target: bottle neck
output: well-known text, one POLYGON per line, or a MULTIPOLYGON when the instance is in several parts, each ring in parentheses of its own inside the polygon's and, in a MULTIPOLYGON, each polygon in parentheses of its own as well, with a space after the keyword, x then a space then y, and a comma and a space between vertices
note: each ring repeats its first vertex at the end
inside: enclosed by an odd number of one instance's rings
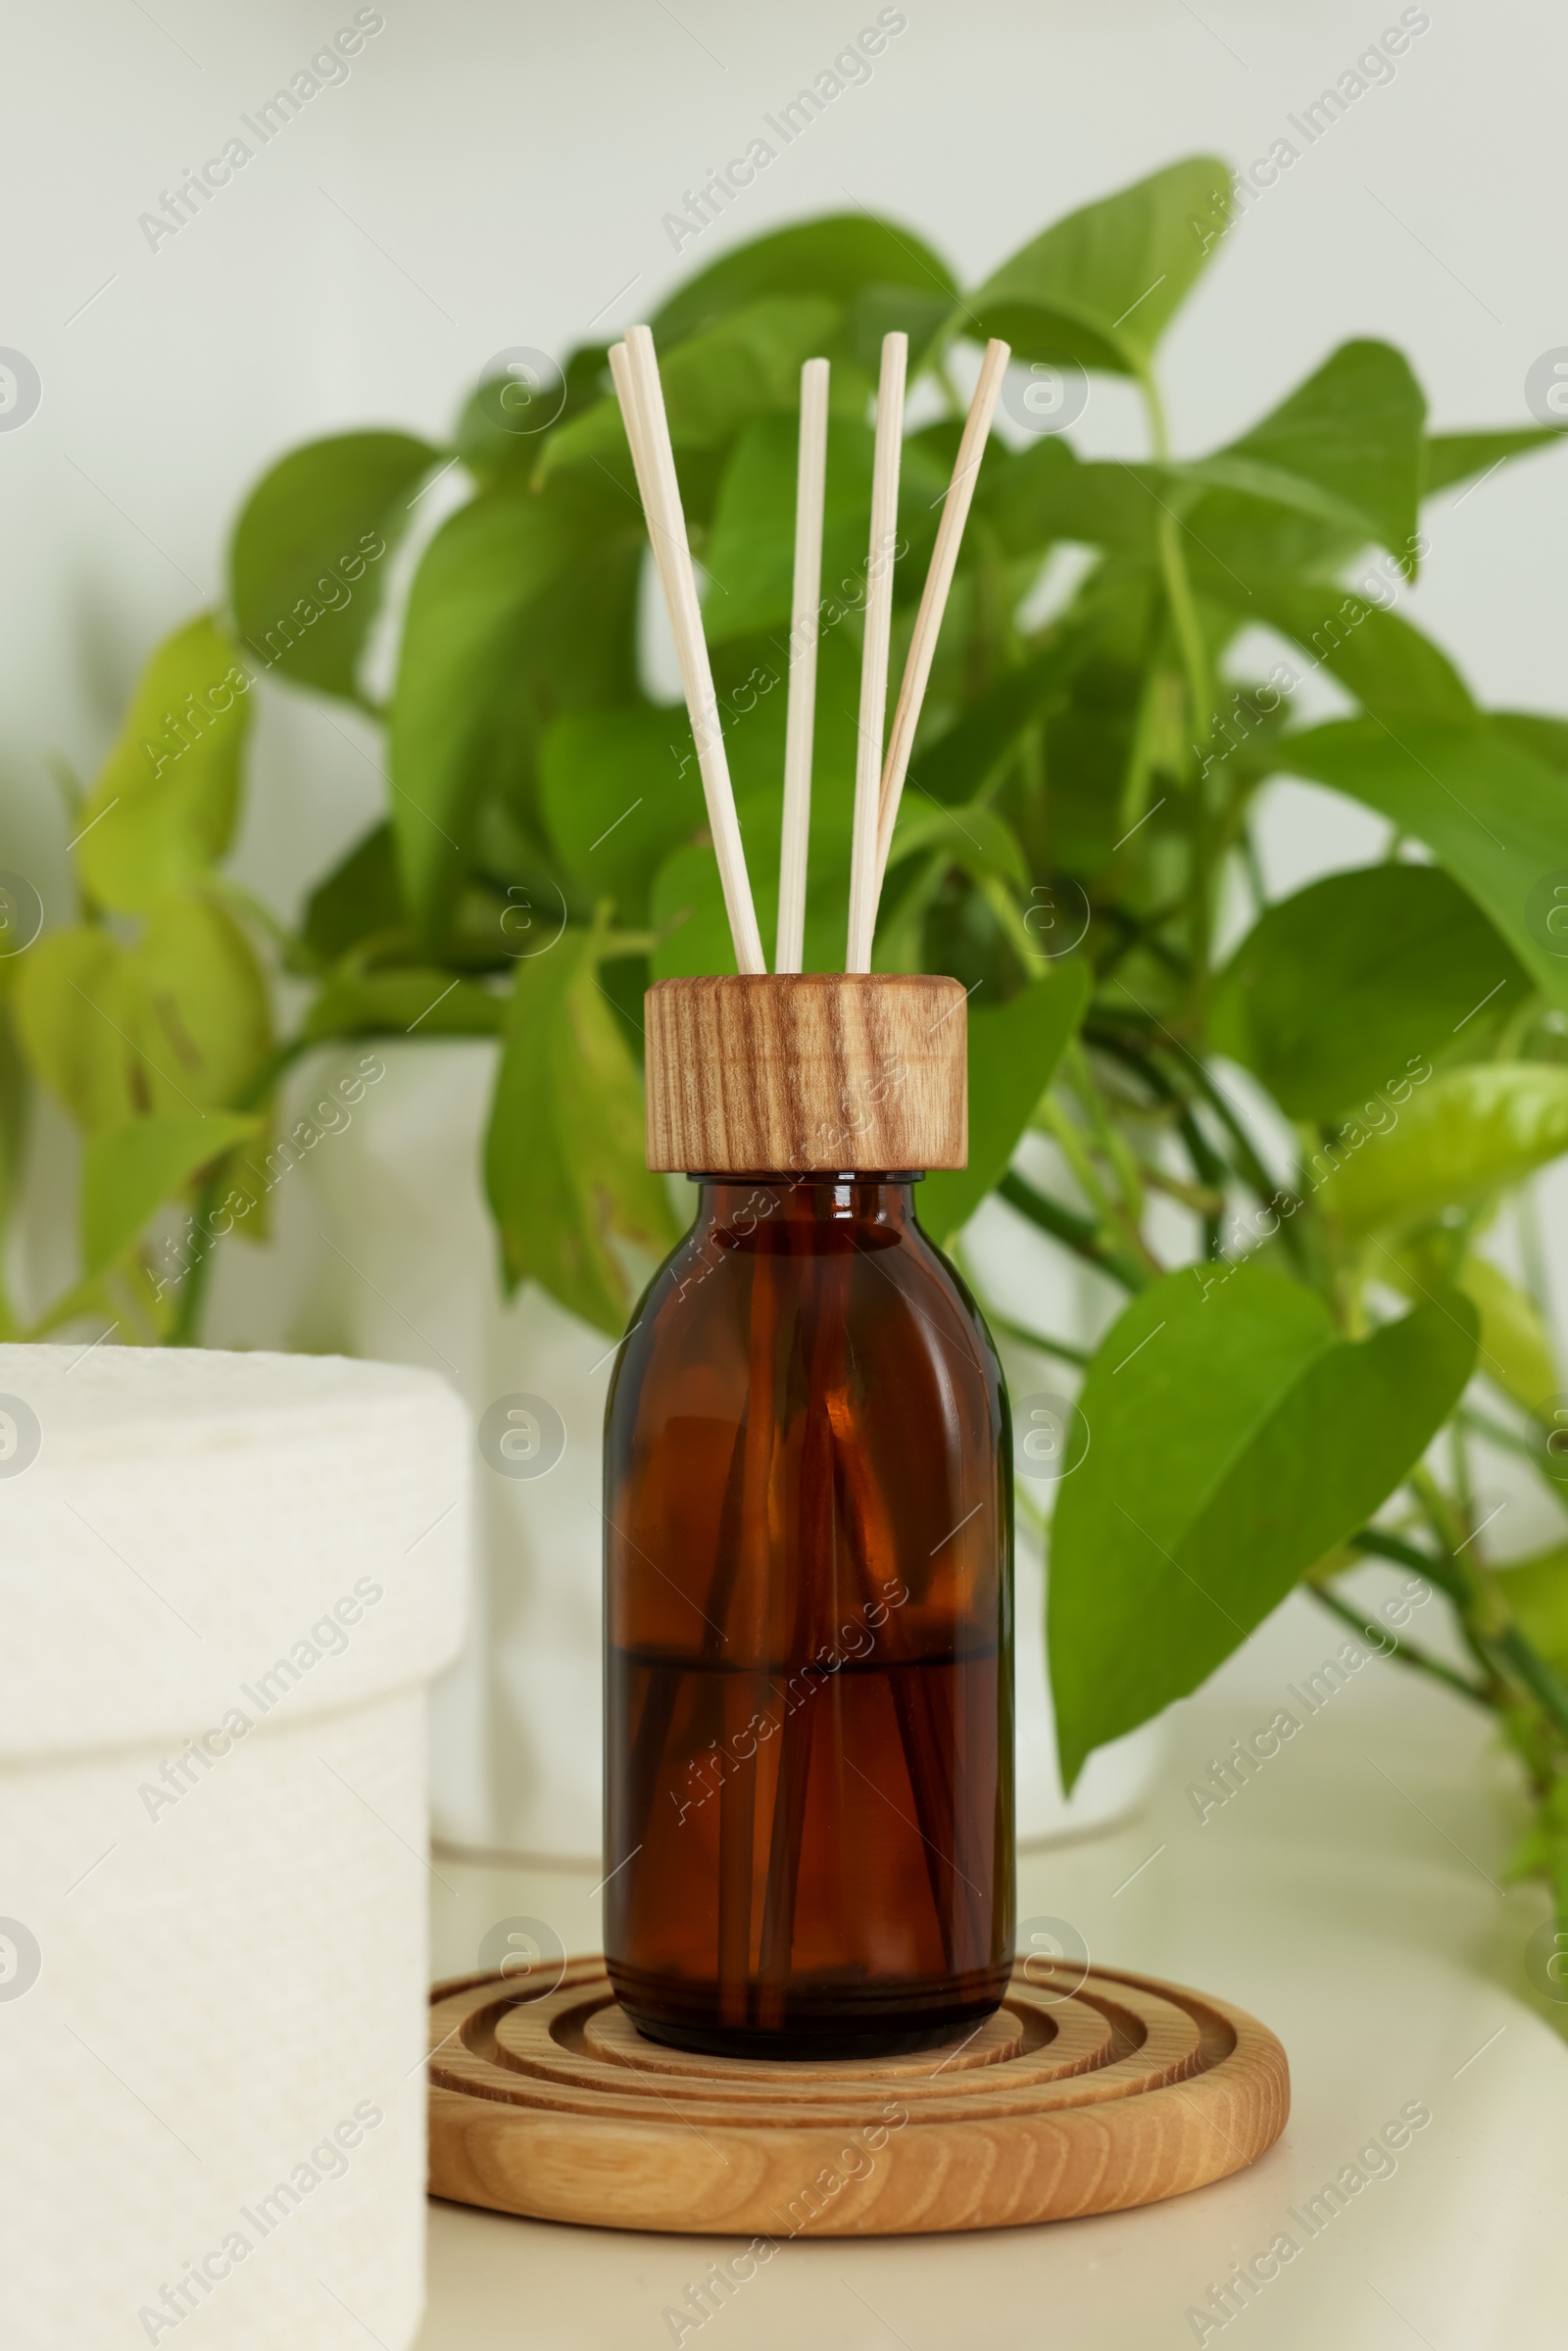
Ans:
POLYGON ((914 1185, 921 1178, 913 1171, 758 1175, 754 1177, 694 1173, 689 1179, 699 1186, 698 1228, 745 1233, 766 1223, 778 1225, 867 1224, 896 1229, 914 1226, 914 1185))

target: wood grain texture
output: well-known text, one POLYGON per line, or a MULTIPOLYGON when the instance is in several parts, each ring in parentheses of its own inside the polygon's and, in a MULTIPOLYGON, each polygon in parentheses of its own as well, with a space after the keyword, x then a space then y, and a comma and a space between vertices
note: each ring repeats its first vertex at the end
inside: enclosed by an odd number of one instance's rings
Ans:
POLYGON ((770 2064, 679 2052, 642 2040, 619 2010, 599 1958, 569 1960, 557 1985, 535 1991, 492 1974, 435 1987, 430 2018, 430 2193, 447 2199, 545 2219, 625 2229, 771 2237, 920 2233, 1034 2224, 1151 2203, 1222 2179, 1254 2161, 1282 2131, 1290 2110, 1286 2053, 1268 2029, 1232 2005, 1152 1978, 1031 1960, 1017 1967, 1001 2010, 971 2038, 909 2056, 832 2063, 770 2064))
POLYGON ((724 1173, 926 1170, 966 1164, 966 1002, 957 981, 937 976, 813 974, 669 979, 655 984, 646 995, 648 1165, 655 1170, 724 1173))

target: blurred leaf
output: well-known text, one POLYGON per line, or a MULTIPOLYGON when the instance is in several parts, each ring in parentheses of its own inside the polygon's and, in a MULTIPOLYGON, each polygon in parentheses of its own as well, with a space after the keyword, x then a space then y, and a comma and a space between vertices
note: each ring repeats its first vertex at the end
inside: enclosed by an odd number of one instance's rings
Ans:
POLYGON ((529 778, 538 732, 564 710, 627 701, 632 698, 634 595, 643 539, 642 515, 635 502, 592 467, 544 493, 486 492, 452 516, 427 548, 412 589, 391 725, 392 818, 404 890, 419 935, 435 949, 473 857, 476 810, 482 792, 499 788, 517 764, 529 778))
POLYGON ((324 963, 333 962, 366 938, 405 929, 407 922, 400 890, 392 824, 384 820, 366 834, 307 899, 302 935, 313 954, 324 963))
POLYGON ((997 877, 1026 890, 1029 880, 1028 865, 1013 830, 992 808, 972 803, 956 808, 906 796, 902 803, 889 853, 889 869, 908 857, 940 848, 953 862, 975 878, 997 877))
POLYGON ((1528 901, 1536 882, 1568 863, 1568 784, 1503 731, 1485 721, 1466 727, 1411 720, 1392 728, 1374 718, 1339 721, 1286 737, 1278 749, 1281 771, 1324 783, 1371 806, 1402 831, 1424 842, 1479 904, 1550 1002, 1568 1007, 1568 960, 1546 951, 1530 927, 1528 901))
MULTIPOLYGON (((736 966, 712 847, 702 844, 678 849, 665 859, 655 878, 649 918, 659 941, 651 959, 651 978, 734 973, 736 966)), ((846 945, 849 869, 847 855, 841 864, 817 854, 813 843, 807 902, 802 969, 809 972, 843 970, 846 945)), ((770 957, 777 927, 778 868, 776 850, 752 863, 753 895, 761 935, 770 957)))
POLYGON ((616 1013, 596 983, 603 932, 567 930, 556 949, 519 967, 483 1157, 487 1194, 498 1224, 508 1286, 532 1277, 564 1306, 612 1336, 618 1336, 636 1292, 624 1258, 628 1249, 661 1260, 680 1236, 662 1180, 646 1169, 642 1099, 638 1072, 616 1013))
POLYGON ((1382 1505, 1454 1405, 1473 1367, 1473 1311, 1459 1299, 1425 1305, 1359 1345, 1344 1341, 1315 1294, 1246 1264, 1227 1273, 1198 1266, 1166 1277, 1132 1300, 1100 1347, 1078 1402, 1090 1435, 1084 1462, 1062 1485, 1053 1528, 1049 1600, 1049 1646, 1063 1781, 1070 1788, 1090 1749, 1132 1729, 1198 1686, 1282 1599, 1298 1576, 1382 1505))
POLYGON ((413 1035, 420 1039, 443 1035, 500 1035, 507 1025, 507 999, 474 980, 455 979, 446 968, 407 965, 363 972, 341 971, 327 975, 304 1022, 304 1036, 313 1042, 339 1035, 387 1033, 413 1035))
POLYGON ((1058 540, 1104 547, 1153 562, 1162 501, 1173 497, 1172 485, 1159 467, 1131 465, 1118 461, 1079 462, 1063 439, 1049 436, 1016 453, 992 443, 976 485, 975 512, 991 527, 1003 552, 1015 557, 1032 554, 1058 540))
POLYGON ((231 602, 238 631, 262 669, 276 667, 295 680, 346 698, 355 698, 357 665, 385 588, 389 555, 408 524, 415 486, 441 455, 430 443, 399 431, 368 431, 330 437, 292 451, 267 472, 253 491, 236 523, 229 554, 231 602))
POLYGON ((1472 1253, 1463 1260, 1455 1286, 1472 1301, 1480 1317, 1480 1347, 1477 1368, 1525 1410, 1532 1413, 1561 1387, 1548 1331, 1533 1299, 1488 1260, 1472 1253))
POLYGON ((103 1130, 89 1138, 82 1159, 79 1228, 84 1276, 90 1278, 104 1272, 139 1236, 158 1207, 178 1196, 199 1172, 239 1143, 259 1134, 265 1122, 258 1116, 219 1113, 207 1115, 154 1115, 103 1130))
MULTIPOLYGON (((650 916, 658 941, 651 962, 652 978, 734 974, 736 964, 713 850, 707 844, 679 848, 663 860, 654 880, 650 916)), ((752 873, 753 896, 762 939, 769 947, 776 933, 778 893, 776 866, 752 873)), ((822 918, 818 896, 808 888, 807 903, 808 938, 804 968, 820 968, 811 960, 811 925, 822 918)), ((844 941, 841 934, 834 950, 842 969, 844 941)))
MULTIPOLYGON (((631 498, 640 500, 623 420, 616 396, 603 394, 593 405, 547 435, 528 471, 541 489, 550 479, 572 470, 594 466, 607 473, 631 498)), ((515 481, 506 480, 504 486, 515 489, 515 481)))
POLYGON ((1568 1545, 1560 1545, 1489 1572, 1487 1580, 1533 1645, 1561 1674, 1568 1673, 1568 1545))
MULTIPOLYGON (((1532 1878, 1544 1879, 1554 1887, 1568 1881, 1568 1779, 1558 1777, 1538 1798, 1534 1817, 1499 1873, 1504 1885, 1532 1878)), ((1560 1675, 1564 1671, 1568 1652, 1558 1649, 1548 1657, 1560 1675)), ((1506 1583, 1494 1588, 1506 1596, 1506 1583)))
POLYGON ((1293 639, 1362 703, 1369 713, 1394 725, 1407 717, 1466 724, 1476 718, 1476 707, 1457 669, 1436 644, 1396 613, 1338 584, 1299 581, 1252 572, 1242 578, 1195 551, 1194 582, 1232 608, 1239 619, 1267 624, 1293 639))
POLYGON ((905 332, 908 341, 907 366, 910 381, 955 322, 954 291, 932 291, 933 279, 924 291, 912 286, 878 284, 863 287, 849 303, 842 342, 873 384, 879 371, 882 341, 889 332, 905 332))
POLYGON ((1006 339, 1020 360, 1065 361, 1137 376, 1148 369, 1160 335, 1203 269, 1211 238, 1197 233, 1195 220, 1219 227, 1229 219, 1231 182, 1228 168, 1216 159, 1198 157, 1179 162, 1068 217, 1026 245, 966 300, 977 333, 1006 339))
POLYGON ((908 786, 945 805, 964 801, 983 791, 1014 749, 1022 732, 1059 700, 1068 680, 1089 652, 1086 638, 1072 637, 1003 674, 993 687, 970 701, 956 723, 929 746, 916 750, 908 786))
POLYGON ((1348 1231, 1361 1234, 1428 1219, 1446 1208, 1478 1202, 1568 1151, 1568 1068, 1534 1062, 1491 1062, 1454 1069, 1418 1086, 1394 1114, 1398 1122, 1375 1129, 1352 1122, 1331 1153, 1318 1198, 1348 1231))
POLYGON ((1493 1263, 1470 1250, 1467 1225, 1441 1217, 1405 1230, 1394 1250, 1378 1248, 1373 1273, 1415 1302, 1455 1289, 1468 1298, 1478 1313, 1480 1333, 1476 1370, 1530 1414, 1559 1388, 1549 1335, 1535 1302, 1493 1263))
POLYGON ((1405 358, 1386 343, 1364 340, 1347 343, 1256 427, 1210 458, 1170 468, 1180 478, 1269 500, 1354 531, 1392 550, 1415 573, 1414 548, 1423 461, 1424 397, 1405 358))
POLYGON ((1568 776, 1568 719, 1546 713, 1501 710, 1487 713, 1490 727, 1532 756, 1543 765, 1563 776, 1568 776))
POLYGON ((1208 488, 1186 504, 1182 516, 1182 543, 1195 577, 1200 570, 1210 591, 1218 592, 1220 582, 1228 579, 1232 590, 1255 577, 1296 578, 1341 595, 1346 568, 1367 549, 1365 530, 1350 523, 1227 489, 1208 488))
POLYGON ((267 985, 245 935, 222 907, 200 892, 170 892, 153 906, 136 948, 122 948, 106 931, 79 925, 46 934, 28 954, 16 985, 18 1028, 24 1052, 36 1075, 89 1134, 151 1113, 195 1115, 234 1103, 258 1077, 272 1051, 267 985))
POLYGON ((968 1012, 968 1166, 963 1170, 939 1170, 927 1175, 917 1200, 919 1222, 939 1242, 960 1229, 1005 1173, 1013 1152, 1050 1083, 1062 1053, 1077 1029, 1092 992, 1092 973, 1085 963, 1070 959, 997 1008, 977 1007, 972 1001, 968 1012))
POLYGON ((569 716, 559 720, 545 737, 540 751, 541 808, 565 869, 590 899, 612 898, 622 920, 635 926, 646 919, 653 877, 666 855, 707 827, 703 790, 685 709, 647 707, 569 716))
POLYGON ((597 344, 573 350, 564 366, 564 384, 555 386, 562 405, 547 428, 524 429, 537 422, 526 406, 519 407, 518 377, 509 373, 483 379, 466 400, 454 439, 457 452, 481 488, 504 483, 519 486, 530 480, 552 436, 603 402, 608 381, 607 345, 597 344))
POLYGON ((127 958, 140 1013, 133 1031, 150 1108, 168 1114, 231 1105, 245 1095, 270 1055, 272 1042, 268 989, 254 954, 241 928, 220 905, 198 892, 168 894, 151 909, 139 945, 127 958))
POLYGON ((21 956, 0 956, 0 1335, 9 1335, 11 1318, 4 1273, 4 1238, 18 1196, 23 1173, 29 1124, 30 1102, 29 1074, 16 1032, 12 994, 20 972, 21 956))
MULTIPOLYGON (((778 412, 798 412, 801 367, 807 358, 820 354, 833 335, 839 317, 836 305, 814 297, 765 299, 731 314, 701 334, 660 354, 660 370, 671 438, 677 448, 718 449, 752 420, 778 412)), ((624 467, 625 437, 617 399, 612 394, 574 422, 553 433, 536 472, 541 485, 564 471, 606 463, 624 467)))
POLYGON ((46 933, 23 958, 15 989, 15 1013, 18 1037, 33 1075, 90 1134, 148 1111, 151 1100, 131 1032, 140 1020, 140 1005, 131 982, 128 958, 105 931, 77 924, 46 933))
POLYGON ((250 720, 249 679, 234 646, 211 615, 203 614, 161 642, 141 674, 124 720, 77 821, 77 867, 86 891, 99 903, 120 911, 143 911, 163 893, 201 879, 228 845, 237 811, 241 755, 250 720))
MULTIPOLYGON (((722 479, 705 566, 712 583, 705 610, 705 625, 710 644, 764 630, 781 632, 781 655, 787 665, 787 638, 792 618, 795 515, 799 431, 798 414, 758 418, 742 432, 722 479)), ((873 434, 864 423, 838 417, 830 424, 823 522, 822 586, 825 625, 835 605, 863 602, 867 560, 873 434)))
POLYGON ((711 444, 726 439, 746 422, 771 411, 798 412, 801 368, 808 358, 820 355, 838 323, 839 306, 816 295, 768 297, 732 313, 703 332, 660 352, 660 367, 672 437, 711 444))
POLYGON ((762 297, 788 295, 824 296, 843 304, 874 288, 903 288, 951 300, 956 293, 956 282, 940 257, 913 232, 861 213, 826 217, 784 228, 725 254, 679 288, 652 321, 660 353, 762 297))
POLYGON ((1209 1045, 1253 1070, 1290 1117, 1329 1121, 1404 1073, 1411 1058, 1452 1050, 1455 1036, 1484 1004, 1489 1017, 1519 1008, 1533 989, 1517 960, 1464 891, 1439 866, 1386 863, 1328 876, 1266 910, 1218 979, 1210 1016, 1209 1045))
POLYGON ((1490 472, 1506 460, 1531 453, 1561 436, 1563 427, 1540 427, 1435 435, 1424 443, 1422 493, 1425 497, 1470 477, 1490 472))

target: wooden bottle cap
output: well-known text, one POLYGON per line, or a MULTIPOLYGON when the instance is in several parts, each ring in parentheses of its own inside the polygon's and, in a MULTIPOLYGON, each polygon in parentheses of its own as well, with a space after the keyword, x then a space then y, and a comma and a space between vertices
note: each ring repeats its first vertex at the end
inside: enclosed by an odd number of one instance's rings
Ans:
POLYGON ((647 1163, 655 1171, 742 1174, 955 1169, 966 1165, 966 995, 956 980, 939 976, 808 974, 677 978, 657 982, 646 994, 647 1163))

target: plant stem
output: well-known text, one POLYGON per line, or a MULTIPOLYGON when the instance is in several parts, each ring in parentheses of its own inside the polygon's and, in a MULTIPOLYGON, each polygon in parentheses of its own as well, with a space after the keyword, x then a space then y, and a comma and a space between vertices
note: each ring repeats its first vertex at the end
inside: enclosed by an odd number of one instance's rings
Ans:
POLYGON ((1505 1610, 1500 1594, 1484 1589, 1468 1565, 1450 1548, 1446 1527, 1452 1520, 1448 1500, 1420 1464, 1411 1472, 1408 1482, 1445 1552, 1441 1558, 1374 1529, 1364 1529, 1349 1539, 1354 1547, 1397 1560, 1427 1577, 1452 1600, 1461 1633, 1478 1665, 1500 1685, 1510 1679, 1533 1697, 1560 1737, 1568 1738, 1568 1687, 1518 1625, 1494 1620, 1505 1610))
MULTIPOLYGON (((1139 1160, 1138 1167, 1143 1183, 1148 1189, 1161 1193, 1173 1199, 1203 1220, 1205 1226, 1214 1225, 1216 1244, 1225 1202, 1223 1193, 1210 1186, 1187 1182, 1145 1160, 1139 1160)), ((1208 1253, 1217 1256, 1217 1249, 1208 1253)))
POLYGON ((1143 1259, 1150 1274, 1158 1275, 1162 1271, 1121 1204, 1112 1199, 1101 1180, 1074 1121, 1062 1107, 1048 1097, 1037 1111, 1037 1123, 1056 1141, 1076 1180, 1099 1212, 1099 1227, 1108 1236, 1120 1236, 1130 1244, 1135 1257, 1143 1259))
POLYGON ((1464 1596, 1447 1560, 1378 1528, 1366 1527, 1346 1539, 1349 1546, 1363 1553, 1404 1565, 1428 1580, 1451 1599, 1458 1600, 1464 1596))
MULTIPOLYGON (((1162 576, 1191 697, 1194 730, 1199 737, 1207 737, 1213 715, 1207 658, 1180 540, 1180 524, 1173 511, 1162 505, 1156 532, 1162 576)), ((1139 378, 1149 422, 1152 454, 1162 464, 1169 456, 1169 436, 1161 397, 1152 372, 1143 371, 1139 378)))
POLYGON ((1285 1188, 1275 1182, 1264 1166, 1245 1129, 1222 1092, 1200 1061, 1192 1057, 1193 1083, 1222 1124, 1234 1144, 1237 1170, 1264 1205, 1286 1197, 1285 1188))
POLYGON ((1095 1032, 1088 1040, 1137 1074, 1161 1102, 1175 1111, 1177 1126, 1200 1185, 1218 1196, 1218 1206, 1212 1209, 1191 1202, 1203 1216, 1205 1257, 1211 1262, 1220 1258, 1225 1181, 1229 1171, 1203 1135, 1187 1101, 1154 1060, 1113 1033, 1095 1032))
POLYGON ((1110 901, 1098 906, 1096 911, 1120 934, 1113 945, 1102 955, 1097 973, 1102 984, 1111 976, 1134 948, 1141 948, 1162 964, 1177 980, 1185 982, 1191 975, 1188 957, 1159 934, 1182 911, 1182 901, 1135 920, 1123 907, 1110 901))
POLYGON ((1151 1278, 1146 1269, 1119 1249, 1104 1242, 1095 1222, 1054 1201, 1010 1169, 998 1186, 999 1195, 1020 1213, 1131 1293, 1147 1287, 1151 1278))
POLYGON ((1000 1333, 1019 1344, 1049 1354, 1086 1370, 1093 1360, 1089 1351, 1044 1334, 1026 1328, 989 1305, 984 1308, 986 1322, 994 1333, 1000 1333))
POLYGON ((993 1305, 958 1236, 955 1236, 948 1251, 969 1290, 982 1301, 982 1311, 987 1325, 994 1334, 999 1333, 1018 1343, 1058 1357, 1081 1368, 1087 1368, 1093 1358, 1087 1350, 1031 1330, 1013 1320, 993 1305))
POLYGON ((1538 1446, 1529 1440, 1484 1413, 1466 1405, 1456 1414, 1456 1421, 1473 1436, 1534 1461, 1537 1457, 1538 1446))
POLYGON ((1485 1639, 1485 1645, 1504 1661, 1514 1677, 1537 1701, 1561 1736, 1568 1737, 1568 1688, 1518 1627, 1509 1627, 1496 1637, 1485 1639))
POLYGON ((224 1175, 210 1175, 202 1187, 194 1206, 194 1222, 200 1245, 180 1284, 176 1312, 165 1343, 172 1347, 193 1347, 199 1345, 199 1324, 218 1246, 217 1237, 207 1236, 207 1227, 218 1202, 224 1175))
POLYGON ((1027 973, 1036 966, 1039 954, 1039 943, 1028 931, 1023 914, 1005 882, 996 875, 987 875, 975 882, 978 894, 991 910, 1000 928, 1027 973))
POLYGON ((1472 1492, 1468 1454, 1462 1423, 1456 1418, 1449 1423, 1447 1433, 1451 1471, 1456 1504, 1469 1534, 1473 1522, 1472 1492))
MULTIPOLYGON (((1379 1650, 1380 1654, 1393 1657, 1412 1668, 1425 1672, 1478 1704, 1490 1708, 1492 1701, 1486 1689, 1413 1643, 1399 1640, 1392 1650, 1379 1650)), ((1378 1634, 1378 1629, 1367 1621, 1363 1612, 1356 1611, 1324 1586, 1314 1584, 1306 1587, 1322 1605, 1365 1638, 1378 1634)))
POLYGON ((1110 1117, 1078 1038, 1071 1039, 1063 1058, 1074 1087, 1089 1115, 1102 1150, 1116 1178, 1126 1217, 1136 1234, 1144 1213, 1144 1195, 1137 1163, 1129 1147, 1110 1117))
POLYGON ((1424 1464, 1417 1463, 1409 1473, 1407 1483, 1435 1539, 1447 1556, 1455 1577, 1458 1590, 1467 1597, 1473 1596, 1474 1587, 1469 1569, 1460 1565, 1462 1547, 1468 1540, 1468 1533, 1446 1495, 1424 1464))

